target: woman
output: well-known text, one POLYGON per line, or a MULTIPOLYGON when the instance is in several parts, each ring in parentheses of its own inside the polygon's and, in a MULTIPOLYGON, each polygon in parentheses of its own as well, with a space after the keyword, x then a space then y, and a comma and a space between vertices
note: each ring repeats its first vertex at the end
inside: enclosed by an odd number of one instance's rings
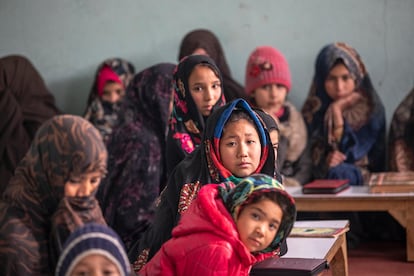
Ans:
POLYGON ((218 39, 211 31, 204 29, 198 29, 187 33, 181 42, 178 59, 181 60, 183 57, 194 54, 201 54, 209 56, 214 60, 221 72, 223 77, 224 96, 227 102, 229 102, 235 99, 240 98, 246 99, 244 88, 232 78, 230 70, 225 58, 223 49, 218 39))
POLYGON ((20 161, 25 155, 36 132, 42 123, 55 115, 60 114, 60 110, 56 106, 54 97, 48 89, 42 77, 33 65, 27 58, 22 56, 13 55, 0 58, 0 154, 0 196, 5 189, 10 179, 14 174, 14 171, 20 161))

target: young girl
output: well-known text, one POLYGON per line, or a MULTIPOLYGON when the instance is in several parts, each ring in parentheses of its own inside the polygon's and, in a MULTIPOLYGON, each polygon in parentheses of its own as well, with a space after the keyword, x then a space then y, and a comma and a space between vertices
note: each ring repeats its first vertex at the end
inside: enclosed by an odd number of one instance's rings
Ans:
POLYGON ((120 112, 121 101, 122 101, 125 95, 125 91, 135 73, 135 69, 133 65, 124 59, 115 58, 105 60, 102 64, 99 65, 96 73, 94 83, 88 99, 86 110, 84 114, 84 118, 90 121, 101 133, 105 143, 107 142, 112 130, 118 123, 118 112, 120 112))
POLYGON ((42 77, 32 63, 24 56, 11 55, 0 58, 0 128, 0 195, 2 194, 20 161, 24 157, 37 130, 43 122, 62 112, 57 108, 53 94, 51 94, 42 77))
POLYGON ((122 242, 116 232, 106 226, 93 223, 89 223, 76 229, 69 237, 65 243, 56 268, 55 275, 60 276, 85 275, 100 275, 123 276, 131 276, 131 268, 122 242))
POLYGON ((186 211, 202 186, 211 183, 220 183, 226 181, 239 182, 241 178, 248 176, 254 173, 263 173, 271 176, 275 176, 274 153, 270 146, 270 138, 257 114, 252 110, 246 101, 239 99, 227 104, 216 111, 209 117, 203 136, 202 146, 198 148, 178 165, 169 179, 168 185, 161 194, 160 201, 155 213, 154 222, 141 238, 137 248, 133 248, 130 252, 130 260, 134 262, 135 270, 139 270, 159 249, 171 236, 172 229, 177 224, 181 214, 186 211))
POLYGON ((398 106, 394 112, 390 128, 388 143, 388 169, 391 171, 398 171, 403 172, 410 171, 414 171, 414 145, 413 141, 414 133, 414 115, 413 111, 414 103, 414 88, 398 106))
POLYGON ((166 147, 167 165, 167 174, 168 176, 178 163, 187 155, 193 151, 200 143, 206 120, 212 112, 225 103, 223 92, 222 80, 220 72, 212 59, 203 55, 191 55, 182 59, 179 64, 174 75, 174 102, 173 111, 170 120, 166 147))
POLYGON ((114 131, 107 145, 109 155, 108 162, 108 176, 103 180, 97 195, 99 201, 107 223, 119 234, 128 250, 132 242, 138 240, 152 220, 154 209, 154 202, 167 181, 166 173, 165 144, 168 119, 170 115, 170 106, 172 95, 172 78, 175 64, 163 63, 151 66, 135 76, 126 92, 120 124, 114 131))
POLYGON ((223 49, 217 37, 211 31, 204 29, 198 29, 187 33, 181 42, 179 53, 179 60, 188 55, 197 54, 206 55, 213 59, 217 65, 222 75, 223 79, 224 96, 227 102, 229 102, 235 99, 240 98, 246 99, 246 95, 243 87, 232 78, 230 70, 225 57, 223 49))
POLYGON ((229 181, 219 185, 213 184, 203 186, 194 202, 184 214, 178 224, 174 229, 170 240, 166 242, 150 262, 140 271, 139 275, 248 275, 253 264, 273 255, 280 246, 282 241, 289 235, 296 217, 296 210, 293 198, 286 192, 281 184, 271 177, 261 174, 255 174, 241 180, 237 185, 229 181))
POLYGON ((349 179, 351 185, 362 185, 366 182, 370 172, 384 170, 385 150, 385 113, 383 105, 372 84, 364 64, 356 50, 344 43, 334 43, 324 47, 319 54, 316 61, 314 78, 309 95, 304 104, 302 111, 308 127, 308 131, 310 135, 314 178, 349 179))
POLYGON ((280 131, 280 138, 277 162, 281 173, 284 177, 283 181, 284 185, 291 186, 298 186, 309 182, 311 175, 311 163, 309 151, 307 149, 307 132, 305 123, 300 112, 286 99, 291 87, 291 78, 288 64, 285 58, 279 51, 272 47, 268 46, 262 46, 256 48, 249 57, 246 68, 245 81, 245 89, 250 98, 252 105, 262 109, 273 117, 278 123, 280 131))
POLYGON ((0 235, 2 242, 0 249, 0 275, 50 275, 54 270, 55 261, 68 234, 81 224, 88 222, 104 223, 102 215, 94 194, 100 182, 106 171, 106 149, 99 132, 87 121, 78 116, 68 115, 59 115, 45 122, 39 129, 28 152, 19 165, 14 176, 11 180, 0 201, 0 235))

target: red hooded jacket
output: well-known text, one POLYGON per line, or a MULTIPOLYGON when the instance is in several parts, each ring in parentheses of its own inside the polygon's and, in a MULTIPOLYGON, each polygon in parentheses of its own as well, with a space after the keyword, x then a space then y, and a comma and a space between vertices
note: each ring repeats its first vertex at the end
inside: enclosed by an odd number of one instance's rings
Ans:
POLYGON ((182 216, 177 226, 173 230, 171 239, 165 243, 153 258, 140 270, 138 275, 195 275, 199 276, 216 275, 248 275, 253 264, 275 254, 273 252, 256 255, 252 255, 241 241, 234 221, 230 214, 224 205, 217 188, 217 184, 211 184, 203 187, 200 191, 197 198, 182 216))

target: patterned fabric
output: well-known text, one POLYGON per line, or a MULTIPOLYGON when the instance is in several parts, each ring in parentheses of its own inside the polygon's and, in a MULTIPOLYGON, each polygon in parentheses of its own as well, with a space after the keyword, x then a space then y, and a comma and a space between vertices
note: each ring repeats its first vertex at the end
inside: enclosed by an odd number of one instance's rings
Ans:
MULTIPOLYGON (((53 258, 58 256, 49 256, 49 240, 53 239, 51 231, 52 226, 51 218, 57 221, 67 221, 54 215, 59 209, 60 202, 64 197, 64 185, 72 174, 76 177, 86 172, 99 171, 105 174, 107 153, 99 132, 89 122, 77 116, 69 115, 61 115, 54 117, 46 122, 39 128, 28 152, 16 170, 16 174, 11 180, 0 201, 0 239, 2 243, 0 250, 0 275, 50 275, 54 269, 50 263, 53 258)), ((95 203, 96 208, 89 209, 90 215, 77 214, 81 217, 97 217, 93 214, 101 212, 95 203)), ((67 213, 62 211, 62 215, 67 213)))
MULTIPOLYGON (((242 110, 250 116, 254 122, 259 134, 262 149, 262 153, 259 167, 255 173, 263 173, 270 176, 275 175, 275 161, 274 152, 270 147, 270 139, 268 133, 264 129, 262 121, 258 119, 258 116, 250 107, 245 100, 239 99, 227 104, 211 114, 207 122, 201 145, 179 164, 169 178, 168 184, 161 194, 160 202, 155 213, 154 222, 150 227, 143 235, 136 248, 132 248, 129 255, 130 260, 134 262, 138 259, 142 265, 142 259, 139 255, 146 249, 149 250, 148 258, 151 258, 158 251, 162 244, 170 238, 172 229, 177 224, 180 217, 178 206, 182 209, 187 208, 195 197, 194 191, 197 189, 197 185, 203 185, 211 183, 220 183, 227 180, 232 180, 236 183, 240 180, 232 175, 220 162, 220 155, 217 147, 219 139, 226 121, 234 110, 242 110), (192 191, 187 193, 183 191, 183 187, 186 190, 192 191), (183 201, 185 204, 178 204, 183 201)), ((139 270, 139 266, 135 262, 135 267, 139 270)))
POLYGON ((264 249, 261 253, 265 253, 274 251, 279 248, 282 241, 287 238, 293 226, 293 224, 296 218, 296 209, 294 200, 285 190, 282 184, 272 177, 262 174, 255 174, 241 180, 236 186, 231 182, 225 182, 218 187, 221 196, 227 208, 235 221, 244 207, 252 202, 256 198, 261 196, 265 193, 276 193, 280 195, 278 204, 283 211, 283 217, 277 233, 274 239, 268 247, 264 249))
POLYGON ((108 167, 109 174, 102 182, 97 197, 99 201, 107 223, 119 234, 128 249, 133 241, 139 240, 141 234, 148 226, 152 219, 155 206, 154 202, 167 181, 166 173, 165 144, 168 118, 170 113, 170 105, 172 97, 172 78, 175 64, 162 63, 147 68, 135 76, 126 92, 126 98, 122 107, 123 113, 120 119, 120 125, 114 129, 112 136, 107 145, 109 154, 108 167))
POLYGON ((200 48, 205 50, 209 57, 213 59, 219 68, 223 78, 224 95, 227 102, 229 102, 235 99, 240 98, 247 99, 247 97, 243 87, 232 78, 230 70, 225 58, 223 49, 218 39, 211 31, 203 29, 198 29, 190 32, 186 34, 181 43, 180 48, 179 55, 178 59, 180 60, 184 57, 193 54, 196 49, 200 48))
POLYGON ((133 65, 127 61, 119 58, 106 59, 102 64, 99 65, 96 73, 94 83, 89 96, 86 110, 83 117, 88 120, 100 131, 105 143, 107 143, 113 129, 118 123, 118 113, 120 112, 121 102, 111 103, 103 101, 99 95, 100 93, 98 89, 99 75, 102 69, 109 67, 116 74, 122 82, 126 90, 135 73, 135 69, 133 65))
POLYGON ((388 143, 388 169, 392 171, 414 171, 414 145, 413 141, 414 133, 414 88, 398 106, 394 112, 390 128, 388 143))
POLYGON ((356 50, 344 43, 334 43, 323 48, 316 59, 315 74, 311 88, 302 110, 303 115, 308 127, 308 131, 311 141, 314 178, 350 179, 351 185, 363 185, 370 171, 384 171, 385 149, 385 109, 372 84, 369 75, 366 71, 365 66, 356 50), (327 111, 332 101, 326 92, 324 83, 332 67, 340 58, 351 73, 355 81, 355 92, 360 96, 360 100, 346 108, 338 118, 328 116, 327 111), (337 149, 346 155, 346 161, 329 169, 325 163, 327 156, 332 149, 337 149), (343 123, 338 124, 339 118, 343 123))
POLYGON ((0 195, 2 194, 20 161, 25 155, 36 132, 42 123, 60 112, 56 106, 54 97, 47 88, 42 77, 30 61, 26 57, 13 55, 0 58, 0 164, 0 195))
POLYGON ((177 67, 174 77, 174 102, 173 109, 169 123, 169 128, 167 142, 167 163, 168 175, 183 158, 190 153, 200 144, 203 131, 204 131, 206 118, 199 112, 190 92, 188 80, 195 67, 200 64, 206 65, 216 73, 221 83, 221 88, 222 92, 221 96, 217 102, 213 107, 211 112, 224 105, 225 101, 223 93, 223 84, 220 72, 212 59, 206 56, 200 55, 194 55, 183 58, 177 67))

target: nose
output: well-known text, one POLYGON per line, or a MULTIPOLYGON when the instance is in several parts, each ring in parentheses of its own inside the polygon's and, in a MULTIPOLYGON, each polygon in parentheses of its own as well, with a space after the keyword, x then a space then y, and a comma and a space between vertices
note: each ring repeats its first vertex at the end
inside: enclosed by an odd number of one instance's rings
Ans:
POLYGON ((243 144, 245 143, 240 143, 239 148, 239 156, 242 157, 247 157, 248 155, 248 150, 247 145, 243 144))
POLYGON ((204 94, 204 100, 207 101, 211 100, 214 97, 212 96, 213 94, 214 93, 212 88, 207 88, 204 94))
POLYGON ((93 190, 91 189, 93 188, 91 184, 88 180, 85 180, 84 182, 83 180, 79 188, 77 195, 80 197, 84 197, 89 196, 91 195, 93 190))
POLYGON ((112 103, 116 103, 118 101, 119 97, 116 93, 112 93, 111 96, 110 100, 111 100, 112 103))
POLYGON ((265 226, 264 224, 261 224, 257 225, 257 226, 255 230, 257 231, 255 231, 257 236, 259 237, 263 237, 265 232, 265 226))
POLYGON ((344 86, 344 81, 340 80, 342 79, 337 79, 336 84, 336 88, 338 92, 341 92, 343 90, 344 86))
POLYGON ((277 94, 277 88, 275 84, 272 84, 269 88, 269 93, 270 97, 275 97, 277 94))

